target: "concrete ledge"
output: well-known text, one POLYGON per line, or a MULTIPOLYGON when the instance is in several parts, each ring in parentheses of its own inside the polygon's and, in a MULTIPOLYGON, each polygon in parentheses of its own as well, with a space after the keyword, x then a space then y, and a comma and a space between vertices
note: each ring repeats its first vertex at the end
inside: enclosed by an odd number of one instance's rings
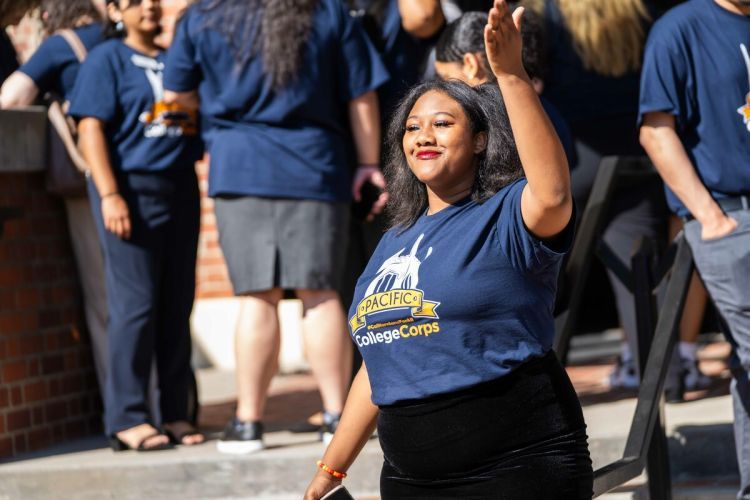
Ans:
POLYGON ((46 170, 47 160, 47 115, 46 108, 41 106, 34 106, 21 109, 0 110, 0 173, 39 172, 46 170))

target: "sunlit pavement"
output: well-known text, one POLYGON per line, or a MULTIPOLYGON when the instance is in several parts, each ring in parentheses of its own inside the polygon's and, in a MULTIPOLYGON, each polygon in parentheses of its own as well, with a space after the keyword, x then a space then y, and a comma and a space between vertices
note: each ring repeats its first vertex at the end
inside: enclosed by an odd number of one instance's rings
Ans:
MULTIPOLYGON (((224 455, 216 452, 215 439, 234 410, 234 382, 232 373, 201 369, 199 376, 202 406, 200 422, 210 441, 202 445, 152 453, 111 452, 103 438, 90 438, 25 455, 0 465, 0 498, 18 499, 52 498, 98 499, 102 498, 229 499, 247 498, 274 499, 299 499, 315 469, 315 461, 324 452, 312 422, 321 405, 314 382, 309 374, 279 376, 274 380, 266 414, 266 450, 242 457, 224 455)), ((718 500, 734 498, 738 477, 731 427, 731 403, 728 395, 727 344, 714 340, 700 350, 701 369, 712 377, 712 385, 706 390, 687 393, 685 403, 666 405, 666 424, 669 437, 674 494, 673 498, 718 500)), ((594 467, 599 467, 620 458, 635 404, 635 391, 610 391, 604 382, 614 363, 617 341, 616 333, 610 332, 604 335, 576 338, 568 371, 584 406, 594 467)), ((346 484, 358 499, 378 499, 378 479, 382 456, 376 439, 371 439, 350 471, 346 484)), ((608 499, 646 498, 641 477, 603 497, 608 499)))

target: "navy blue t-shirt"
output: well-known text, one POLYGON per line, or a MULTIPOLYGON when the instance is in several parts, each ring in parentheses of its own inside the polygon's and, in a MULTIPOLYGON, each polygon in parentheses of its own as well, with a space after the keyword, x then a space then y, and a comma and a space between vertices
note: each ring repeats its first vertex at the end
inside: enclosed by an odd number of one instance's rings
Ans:
POLYGON ((424 214, 407 230, 391 229, 384 235, 357 284, 349 317, 351 334, 361 353, 368 370, 374 404, 386 405, 458 390, 504 376, 529 359, 542 356, 551 349, 554 333, 553 309, 558 273, 563 254, 572 239, 572 222, 558 239, 560 248, 553 249, 527 231, 521 216, 521 195, 526 182, 522 179, 504 188, 481 205, 467 198, 432 215, 424 214))
MULTIPOLYGON (((677 132, 700 178, 715 199, 743 193, 750 193, 750 62, 750 18, 730 12, 716 4, 713 0, 691 0, 670 11, 655 24, 648 39, 642 75, 639 115, 639 124, 644 113, 660 111, 675 115, 677 132)), ((679 215, 687 215, 687 210, 681 201, 667 188, 667 197, 671 209, 679 215)))
POLYGON ((70 115, 78 118, 89 117, 97 118, 105 122, 111 164, 114 171, 161 171, 174 168, 192 169, 202 153, 202 143, 198 135, 196 114, 163 103, 162 75, 165 57, 163 52, 154 58, 134 50, 118 38, 104 42, 93 49, 81 66, 71 99, 70 115))
MULTIPOLYGON (((39 89, 41 93, 54 92, 65 99, 69 99, 74 87, 76 79, 80 66, 79 60, 66 40, 61 35, 52 35, 42 43, 27 62, 21 66, 20 71, 30 77, 39 89)), ((102 24, 94 23, 73 30, 88 52, 104 40, 102 24)))
POLYGON ((176 91, 199 90, 202 115, 205 119, 210 160, 209 195, 243 195, 336 201, 348 201, 351 197, 350 164, 352 160, 351 139, 348 127, 347 106, 349 101, 381 85, 389 76, 361 28, 345 11, 340 0, 321 0, 315 13, 312 31, 303 51, 303 63, 297 79, 276 92, 270 79, 265 76, 261 57, 252 57, 243 68, 238 67, 228 43, 220 33, 206 28, 201 1, 188 9, 177 27, 169 52, 164 87, 176 91))

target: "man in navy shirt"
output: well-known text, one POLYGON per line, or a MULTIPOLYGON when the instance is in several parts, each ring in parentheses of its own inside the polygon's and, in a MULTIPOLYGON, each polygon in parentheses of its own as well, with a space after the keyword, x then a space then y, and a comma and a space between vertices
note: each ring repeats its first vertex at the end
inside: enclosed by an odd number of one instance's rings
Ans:
POLYGON ((750 498, 750 387, 747 379, 750 366, 750 282, 746 278, 750 268, 750 99, 750 0, 691 0, 670 11, 654 25, 647 44, 642 74, 639 113, 641 143, 665 181, 670 209, 688 221, 684 230, 698 270, 712 299, 717 307, 735 348, 732 389, 735 417, 735 439, 741 475, 741 490, 737 498, 750 498))

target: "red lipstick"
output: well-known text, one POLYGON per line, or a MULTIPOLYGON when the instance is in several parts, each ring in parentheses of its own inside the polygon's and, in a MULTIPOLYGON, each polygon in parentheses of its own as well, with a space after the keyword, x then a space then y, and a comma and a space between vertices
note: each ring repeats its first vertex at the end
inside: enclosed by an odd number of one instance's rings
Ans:
POLYGON ((439 152, 433 151, 422 151, 417 153, 417 158, 421 160, 428 160, 437 158, 440 154, 439 152))

